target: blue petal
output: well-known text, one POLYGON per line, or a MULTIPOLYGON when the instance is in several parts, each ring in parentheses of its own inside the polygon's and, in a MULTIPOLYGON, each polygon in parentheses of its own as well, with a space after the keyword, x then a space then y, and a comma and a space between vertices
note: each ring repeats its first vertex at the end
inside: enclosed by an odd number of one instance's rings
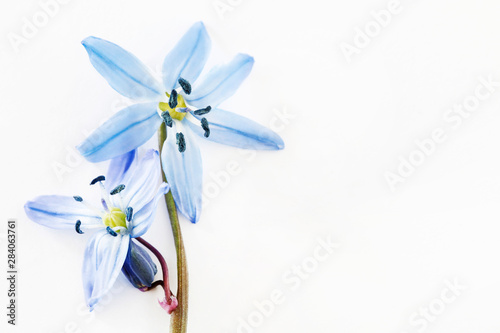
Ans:
POLYGON ((37 197, 31 201, 27 202, 24 207, 27 216, 36 223, 55 229, 74 229, 77 220, 81 220, 83 232, 86 227, 94 227, 102 224, 100 216, 95 212, 87 208, 83 203, 75 201, 73 197, 68 196, 50 195, 46 195, 37 197))
POLYGON ((135 149, 149 140, 157 130, 161 122, 161 118, 157 112, 157 103, 144 103, 132 105, 121 110, 114 115, 96 130, 81 144, 77 148, 82 155, 90 162, 99 162, 113 158, 135 149))
POLYGON ((242 54, 238 54, 230 63, 220 66, 214 68, 206 75, 201 83, 197 84, 193 87, 193 91, 191 95, 185 97, 186 101, 190 104, 199 108, 202 108, 210 105, 214 107, 218 105, 226 99, 233 95, 247 76, 249 75, 254 63, 254 59, 248 55, 242 54))
POLYGON ((160 160, 158 151, 151 149, 146 152, 143 158, 141 158, 132 174, 125 184, 126 186, 122 193, 123 199, 125 206, 130 206, 137 212, 150 201, 154 196, 157 188, 160 183, 161 179, 160 160))
MULTIPOLYGON (((278 150, 284 148, 284 143, 281 137, 273 131, 245 117, 237 115, 237 114, 219 109, 212 109, 208 114, 202 115, 209 121, 210 134, 208 140, 240 148, 260 150, 278 150)), ((197 134, 204 137, 204 131, 198 123, 193 123, 185 118, 184 122, 197 134)), ((200 119, 200 116, 193 116, 200 119)), ((190 119, 193 119, 190 114, 190 119)))
POLYGON ((188 130, 183 132, 186 140, 186 150, 182 153, 179 152, 176 143, 175 135, 173 131, 169 131, 164 145, 161 154, 163 169, 167 180, 171 187, 172 194, 178 209, 185 216, 193 223, 197 222, 201 213, 202 201, 202 161, 199 149, 193 137, 190 133, 191 131, 188 130))
POLYGON ((149 70, 140 60, 130 53, 114 43, 92 36, 83 40, 82 43, 88 53, 91 63, 100 74, 107 80, 111 87, 124 96, 132 99, 141 100, 155 100, 162 97, 164 92, 162 86, 151 74, 149 70))
POLYGON ((128 251, 130 239, 129 235, 119 235, 114 237, 107 233, 104 229, 94 235, 87 245, 84 256, 83 271, 82 270, 84 291, 87 303, 91 312, 102 296, 110 290, 115 282, 124 264, 128 251))
POLYGON ((203 22, 198 22, 193 25, 169 53, 164 60, 163 67, 163 78, 165 90, 169 92, 173 89, 179 86, 178 79, 181 77, 193 84, 200 74, 208 58, 211 46, 211 42, 203 22))
POLYGON ((128 253, 122 269, 122 271, 127 278, 135 287, 140 289, 151 286, 154 280, 154 278, 157 272, 157 268, 150 256, 144 249, 131 240, 129 246, 128 253))
POLYGON ((106 181, 105 183, 106 187, 109 191, 113 189, 117 186, 125 183, 129 179, 130 175, 135 169, 134 167, 137 161, 137 150, 135 149, 129 152, 119 156, 111 160, 106 176, 106 181))
POLYGON ((154 197, 143 207, 140 210, 133 214, 132 225, 131 237, 136 238, 141 236, 146 233, 149 228, 153 222, 155 217, 158 201, 160 198, 170 190, 170 186, 166 183, 162 183, 159 188, 154 197))

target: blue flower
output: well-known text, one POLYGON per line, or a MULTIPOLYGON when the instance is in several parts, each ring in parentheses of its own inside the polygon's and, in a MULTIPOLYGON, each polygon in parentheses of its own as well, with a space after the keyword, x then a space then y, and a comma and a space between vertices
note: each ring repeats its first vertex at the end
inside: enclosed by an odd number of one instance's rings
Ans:
POLYGON ((56 229, 72 229, 81 234, 91 230, 98 230, 89 241, 85 251, 83 269, 83 281, 86 300, 91 312, 102 296, 110 290, 121 270, 137 288, 150 287, 156 272, 156 267, 147 253, 139 248, 132 239, 142 236, 150 227, 154 219, 158 200, 169 191, 169 185, 165 183, 159 184, 161 173, 159 166, 159 153, 155 150, 148 151, 142 159, 138 160, 136 150, 133 150, 112 160, 106 177, 100 175, 90 183, 101 188, 101 204, 95 207, 80 196, 70 196, 50 195, 40 196, 25 204, 25 212, 30 219, 39 224, 56 229))
POLYGON ((165 175, 172 187, 172 193, 178 209, 194 223, 198 221, 201 210, 202 184, 202 162, 200 152, 192 133, 216 142, 245 149, 275 150, 284 148, 283 139, 273 131, 249 119, 218 108, 219 104, 235 93, 239 86, 249 74, 254 64, 253 58, 244 54, 237 54, 231 62, 211 69, 202 80, 197 80, 207 60, 212 44, 203 23, 198 22, 191 27, 165 58, 163 65, 163 73, 162 84, 154 77, 145 65, 129 52, 110 42, 94 37, 88 37, 82 42, 88 53, 91 63, 117 92, 140 103, 133 105, 121 110, 90 135, 82 144, 77 147, 81 154, 92 163, 109 159, 142 145, 153 136, 163 120, 169 128, 161 158, 165 175))

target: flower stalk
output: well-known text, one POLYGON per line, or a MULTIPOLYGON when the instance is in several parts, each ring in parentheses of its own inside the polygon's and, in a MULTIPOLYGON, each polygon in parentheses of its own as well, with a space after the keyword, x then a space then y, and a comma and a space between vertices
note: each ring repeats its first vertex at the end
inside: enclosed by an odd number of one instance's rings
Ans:
POLYGON ((163 275, 163 280, 154 282, 151 287, 146 289, 145 291, 153 289, 160 284, 163 287, 165 295, 165 306, 168 306, 169 313, 175 309, 176 303, 175 296, 172 295, 169 283, 169 277, 168 268, 165 260, 159 251, 141 237, 137 237, 136 240, 138 241, 148 249, 156 256, 160 263, 163 275))
MULTIPOLYGON (((164 196, 168 212, 174 239, 177 259, 177 271, 178 283, 177 296, 178 306, 171 316, 171 320, 170 333, 187 333, 188 303, 188 278, 187 263, 183 240, 180 227, 176 206, 171 192, 170 191, 164 196)), ((167 133, 165 124, 163 121, 158 132, 159 145, 160 155, 163 148, 167 133)), ((164 171, 162 173, 163 181, 167 182, 164 171)))

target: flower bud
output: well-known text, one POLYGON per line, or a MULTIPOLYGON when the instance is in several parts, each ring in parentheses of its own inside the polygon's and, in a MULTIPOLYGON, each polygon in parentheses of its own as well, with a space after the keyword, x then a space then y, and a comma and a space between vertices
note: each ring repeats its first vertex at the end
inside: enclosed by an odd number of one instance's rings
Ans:
POLYGON ((127 256, 124 264, 122 268, 122 271, 128 279, 136 288, 140 289, 150 287, 157 272, 157 268, 148 253, 132 240, 130 242, 127 256))

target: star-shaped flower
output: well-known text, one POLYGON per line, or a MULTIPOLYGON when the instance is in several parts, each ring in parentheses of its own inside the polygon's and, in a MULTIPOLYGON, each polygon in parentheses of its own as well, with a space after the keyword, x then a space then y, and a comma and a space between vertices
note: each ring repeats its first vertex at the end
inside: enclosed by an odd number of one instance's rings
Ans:
POLYGON ((148 151, 142 159, 138 161, 136 149, 112 160, 106 176, 99 176, 90 183, 101 188, 101 200, 98 206, 93 205, 79 195, 73 196, 47 195, 37 197, 25 204, 25 212, 30 219, 39 224, 56 229, 72 229, 81 234, 88 231, 97 230, 88 243, 84 254, 83 277, 84 291, 88 306, 92 310, 104 294, 110 291, 121 270, 136 288, 150 287, 156 272, 156 267, 149 255, 131 239, 142 236, 150 227, 154 219, 158 201, 169 189, 169 185, 165 183, 160 184, 159 153, 155 150, 148 151))
POLYGON ((133 55, 115 44, 96 37, 88 37, 82 42, 88 53, 91 63, 116 91, 127 97, 140 102, 119 111, 94 132, 77 148, 86 159, 92 162, 97 162, 109 159, 138 147, 150 139, 158 129, 163 120, 168 127, 168 131, 161 158, 164 171, 178 209, 194 223, 198 221, 201 210, 202 186, 202 161, 199 149, 193 137, 192 132, 211 141, 246 149, 275 150, 284 148, 283 139, 273 131, 249 119, 218 108, 220 103, 232 96, 250 72, 254 63, 253 57, 240 53, 228 64, 218 66, 209 71, 202 80, 197 80, 203 69, 210 51, 211 43, 204 25, 199 22, 192 26, 165 58, 163 65, 163 83, 159 82, 145 65, 133 55))

